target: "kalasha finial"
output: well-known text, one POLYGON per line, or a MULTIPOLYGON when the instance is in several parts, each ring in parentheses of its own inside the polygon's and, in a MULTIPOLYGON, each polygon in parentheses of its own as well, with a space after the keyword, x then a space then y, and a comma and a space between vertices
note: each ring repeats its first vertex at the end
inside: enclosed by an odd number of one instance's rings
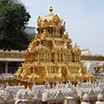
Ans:
POLYGON ((52 5, 49 10, 51 13, 53 10, 52 5))

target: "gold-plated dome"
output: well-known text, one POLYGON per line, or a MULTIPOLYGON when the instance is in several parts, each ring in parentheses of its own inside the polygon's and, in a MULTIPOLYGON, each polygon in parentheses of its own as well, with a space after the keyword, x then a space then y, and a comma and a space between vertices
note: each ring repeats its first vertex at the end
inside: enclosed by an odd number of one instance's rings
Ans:
POLYGON ((44 27, 50 27, 48 26, 52 27, 55 26, 59 26, 61 29, 63 27, 64 29, 64 25, 65 25, 63 20, 60 19, 58 15, 53 13, 53 11, 52 7, 50 7, 49 12, 46 16, 42 17, 39 16, 37 20, 38 28, 38 29, 44 27))

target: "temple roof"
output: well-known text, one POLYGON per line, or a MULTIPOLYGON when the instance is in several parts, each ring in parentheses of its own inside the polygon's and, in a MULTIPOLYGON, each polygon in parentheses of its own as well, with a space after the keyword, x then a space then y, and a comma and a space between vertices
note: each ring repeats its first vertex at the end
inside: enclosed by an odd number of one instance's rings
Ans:
POLYGON ((48 21, 52 20, 55 15, 53 12, 53 11, 52 7, 50 7, 48 15, 45 16, 41 19, 45 20, 46 19, 48 21))
POLYGON ((53 13, 53 11, 52 7, 50 7, 49 12, 46 16, 42 17, 39 16, 37 20, 38 26, 38 27, 42 27, 55 26, 60 26, 58 27, 63 26, 66 24, 64 24, 65 22, 64 21, 60 19, 58 15, 53 13))

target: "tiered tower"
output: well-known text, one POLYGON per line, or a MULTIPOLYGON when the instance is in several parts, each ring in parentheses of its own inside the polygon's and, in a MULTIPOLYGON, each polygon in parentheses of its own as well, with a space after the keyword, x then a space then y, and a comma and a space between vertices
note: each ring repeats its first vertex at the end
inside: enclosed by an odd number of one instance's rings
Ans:
POLYGON ((19 83, 26 85, 25 86, 31 85, 34 83, 39 84, 43 84, 47 81, 53 84, 53 83, 57 83, 57 81, 65 82, 70 80, 71 82, 86 81, 93 81, 94 79, 94 78, 90 73, 86 74, 82 63, 81 62, 81 52, 77 45, 73 48, 71 42, 72 42, 70 38, 68 37, 68 33, 65 33, 65 23, 64 21, 60 19, 58 15, 53 13, 53 11, 52 6, 49 10, 49 14, 42 18, 43 17, 38 17, 37 22, 38 26, 37 29, 38 33, 34 39, 30 44, 25 52, 25 62, 21 64, 23 65, 20 67, 19 67, 18 71, 14 76, 17 85, 19 83))

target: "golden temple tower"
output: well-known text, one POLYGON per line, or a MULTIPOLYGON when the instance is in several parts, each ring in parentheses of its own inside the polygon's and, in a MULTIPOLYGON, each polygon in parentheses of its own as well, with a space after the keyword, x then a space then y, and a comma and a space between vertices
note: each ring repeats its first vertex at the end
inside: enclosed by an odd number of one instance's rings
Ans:
POLYGON ((81 50, 75 44, 75 47, 72 47, 71 40, 68 36, 68 35, 67 31, 65 34, 65 23, 63 20, 62 21, 58 15, 53 13, 53 11, 52 6, 49 10, 49 14, 44 17, 38 17, 37 22, 38 27, 37 28, 38 33, 34 39, 29 45, 27 50, 26 50, 24 54, 25 58, 25 62, 21 64, 23 65, 22 66, 18 68, 18 71, 14 76, 17 86, 20 82, 21 86, 23 83, 26 87, 29 86, 30 86, 30 88, 33 83, 39 84, 43 84, 47 81, 51 83, 55 83, 58 81, 65 82, 70 80, 71 82, 86 81, 93 81, 94 79, 94 78, 90 73, 86 74, 85 70, 82 63, 81 62, 81 50))

